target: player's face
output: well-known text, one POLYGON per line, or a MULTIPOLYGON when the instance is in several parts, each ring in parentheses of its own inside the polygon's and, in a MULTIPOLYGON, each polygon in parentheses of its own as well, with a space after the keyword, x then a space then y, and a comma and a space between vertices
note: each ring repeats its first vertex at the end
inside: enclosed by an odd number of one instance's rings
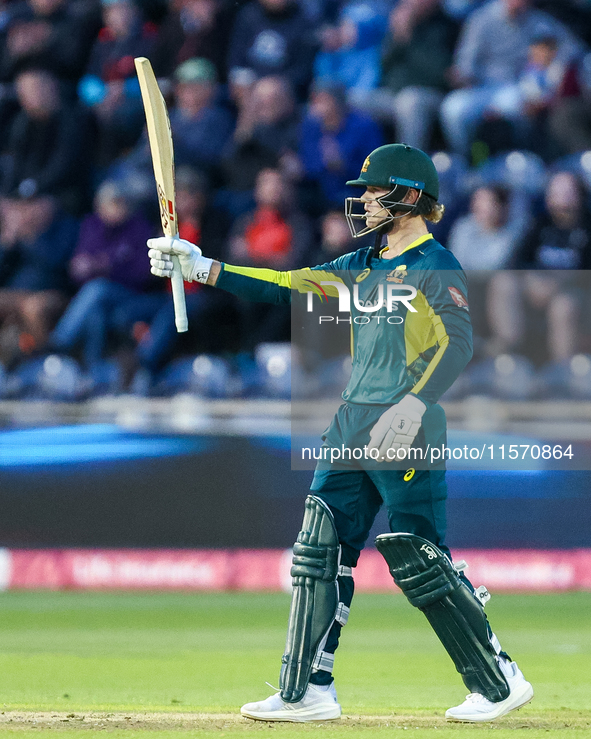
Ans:
POLYGON ((369 228, 374 228, 380 224, 388 215, 388 211, 377 199, 389 194, 389 189, 374 187, 368 187, 360 198, 364 205, 364 210, 366 214, 366 223, 369 228))

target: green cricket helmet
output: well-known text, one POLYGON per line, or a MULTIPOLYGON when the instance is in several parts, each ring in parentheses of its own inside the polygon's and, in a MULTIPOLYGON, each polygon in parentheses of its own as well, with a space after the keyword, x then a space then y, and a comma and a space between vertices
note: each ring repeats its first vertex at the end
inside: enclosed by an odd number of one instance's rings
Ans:
POLYGON ((437 200, 439 195, 439 180, 437 171, 430 157, 423 151, 405 144, 387 144, 376 149, 365 159, 358 179, 346 181, 346 185, 366 188, 376 187, 387 189, 388 193, 376 199, 384 209, 384 219, 374 227, 366 226, 357 231, 356 220, 366 221, 367 214, 363 209, 360 213, 354 211, 356 204, 366 204, 361 198, 345 198, 345 214, 353 237, 359 237, 382 227, 396 219, 412 214, 417 205, 403 202, 404 197, 410 188, 419 190, 419 199, 422 192, 437 200))

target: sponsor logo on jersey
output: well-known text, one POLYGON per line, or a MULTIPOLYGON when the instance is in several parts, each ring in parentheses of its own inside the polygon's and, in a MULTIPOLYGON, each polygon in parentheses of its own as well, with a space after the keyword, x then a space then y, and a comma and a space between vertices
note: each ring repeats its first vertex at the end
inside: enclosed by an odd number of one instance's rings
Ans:
POLYGON ((469 309, 468 301, 459 289, 449 286, 448 289, 453 300, 456 305, 467 310, 469 309))
POLYGON ((387 275, 386 279, 388 282, 403 283, 404 279, 408 273, 405 265, 401 265, 387 275))
POLYGON ((367 278, 371 272, 371 268, 366 268, 356 277, 355 282, 357 283, 361 282, 367 278))
POLYGON ((326 293, 322 287, 317 283, 313 281, 308 279, 304 279, 303 282, 307 283, 310 285, 313 292, 320 297, 321 301, 323 300, 328 303, 328 297, 326 293))
POLYGON ((413 477, 415 475, 415 471, 417 471, 413 468, 409 468, 406 472, 403 478, 405 482, 406 481, 410 481, 413 477))

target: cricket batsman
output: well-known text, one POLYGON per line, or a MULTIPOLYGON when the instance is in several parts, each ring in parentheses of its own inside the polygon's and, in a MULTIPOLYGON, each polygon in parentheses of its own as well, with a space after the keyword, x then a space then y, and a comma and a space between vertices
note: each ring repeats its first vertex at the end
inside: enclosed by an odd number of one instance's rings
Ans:
POLYGON ((323 448, 359 447, 369 450, 371 462, 335 465, 319 460, 306 502, 303 524, 293 550, 293 586, 285 653, 282 659, 279 692, 262 701, 243 705, 241 715, 254 720, 301 722, 338 719, 341 713, 331 672, 341 630, 347 621, 354 590, 353 571, 379 508, 385 504, 391 533, 378 536, 376 543, 394 579, 411 604, 424 613, 470 692, 465 701, 445 713, 450 720, 473 722, 492 721, 532 700, 533 688, 503 649, 485 617, 486 588, 475 589, 453 563, 445 543, 447 490, 444 465, 420 465, 404 462, 407 451, 445 443, 446 419, 438 399, 451 386, 472 356, 472 337, 465 276, 456 258, 432 237, 426 223, 440 221, 445 208, 440 204, 438 175, 432 160, 422 151, 404 144, 387 144, 368 154, 357 179, 346 183, 362 190, 361 198, 347 197, 344 209, 354 237, 375 233, 374 247, 364 247, 321 266, 290 271, 237 267, 206 258, 195 244, 163 236, 148 241, 152 273, 166 278, 172 275, 171 254, 179 257, 184 279, 216 286, 243 298, 274 303, 290 303, 293 290, 309 292, 310 281, 325 285, 335 296, 341 283, 365 300, 351 301, 353 367, 340 408, 323 437, 323 448), (394 302, 378 299, 399 289, 395 321, 386 321, 394 302), (356 320, 371 314, 375 320, 356 320))

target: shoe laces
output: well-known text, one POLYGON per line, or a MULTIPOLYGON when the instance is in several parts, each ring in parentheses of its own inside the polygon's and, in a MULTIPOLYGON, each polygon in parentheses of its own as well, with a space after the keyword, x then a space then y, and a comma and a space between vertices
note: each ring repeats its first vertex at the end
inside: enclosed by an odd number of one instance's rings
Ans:
POLYGON ((473 703, 477 703, 488 700, 481 694, 477 693, 470 693, 470 694, 466 696, 466 702, 473 703))
POLYGON ((269 682, 265 681, 265 684, 269 686, 271 688, 277 693, 280 692, 280 688, 277 688, 271 684, 269 682))

